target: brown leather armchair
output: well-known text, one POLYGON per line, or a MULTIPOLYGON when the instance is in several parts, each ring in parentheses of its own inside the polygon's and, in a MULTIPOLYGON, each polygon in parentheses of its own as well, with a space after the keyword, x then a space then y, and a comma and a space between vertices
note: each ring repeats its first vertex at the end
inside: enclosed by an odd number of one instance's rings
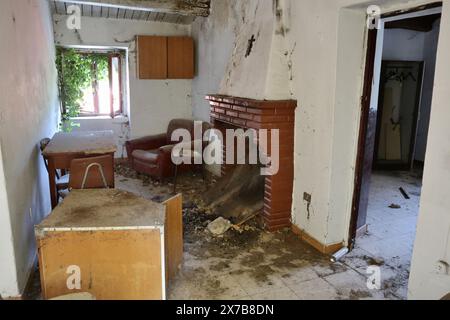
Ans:
MULTIPOLYGON (((173 176, 175 168, 171 158, 173 147, 181 141, 172 141, 172 133, 178 129, 185 129, 189 131, 192 137, 194 137, 194 120, 179 119, 175 119, 170 122, 166 133, 163 133, 158 135, 145 137, 127 142, 126 145, 127 152, 131 167, 137 171, 137 172, 146 174, 161 180, 173 176)), ((179 167, 179 172, 184 171, 191 170, 194 166, 184 165, 179 167)), ((203 123, 203 134, 212 127, 207 123, 203 123)))

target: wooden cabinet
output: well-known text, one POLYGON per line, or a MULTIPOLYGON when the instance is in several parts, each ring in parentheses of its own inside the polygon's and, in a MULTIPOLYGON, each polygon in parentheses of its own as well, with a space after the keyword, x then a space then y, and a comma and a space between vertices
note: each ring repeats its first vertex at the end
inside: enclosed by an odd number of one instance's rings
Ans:
POLYGON ((148 36, 137 36, 138 68, 139 79, 192 79, 195 73, 194 52, 194 42, 192 38, 188 37, 170 37, 148 36))
POLYGON ((190 79, 194 78, 194 42, 192 38, 188 37, 168 37, 168 79, 190 79))
POLYGON ((60 206, 35 229, 38 248, 43 299, 50 299, 64 295, 84 292, 89 293, 99 300, 164 300, 166 296, 166 286, 176 275, 180 268, 183 258, 182 200, 181 194, 161 204, 154 203, 127 192, 112 189, 92 190, 73 190, 60 206))
POLYGON ((138 36, 137 40, 138 60, 139 79, 167 79, 167 61, 168 57, 167 52, 168 47, 167 44, 168 41, 167 37, 145 36, 138 36))

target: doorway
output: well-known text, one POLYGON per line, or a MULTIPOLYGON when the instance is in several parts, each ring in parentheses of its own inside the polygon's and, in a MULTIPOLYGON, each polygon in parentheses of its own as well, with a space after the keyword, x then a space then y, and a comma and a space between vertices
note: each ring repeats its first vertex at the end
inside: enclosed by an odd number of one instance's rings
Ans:
POLYGON ((349 243, 351 248, 359 248, 394 268, 401 267, 408 274, 411 261, 421 194, 422 174, 424 164, 434 82, 434 75, 440 25, 441 4, 433 4, 405 12, 382 15, 381 29, 369 31, 360 133, 349 243))

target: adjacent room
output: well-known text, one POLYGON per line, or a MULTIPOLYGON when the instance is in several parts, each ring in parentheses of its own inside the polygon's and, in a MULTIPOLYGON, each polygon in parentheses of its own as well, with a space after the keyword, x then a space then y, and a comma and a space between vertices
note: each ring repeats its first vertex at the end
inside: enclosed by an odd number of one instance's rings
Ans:
POLYGON ((381 55, 375 58, 376 68, 379 68, 379 89, 372 94, 372 104, 377 106, 374 111, 376 116, 369 118, 366 146, 365 168, 368 178, 362 191, 358 216, 358 233, 360 237, 356 240, 358 248, 380 258, 383 262, 400 270, 404 277, 408 278, 410 269, 420 206, 423 173, 426 154, 434 83, 436 59, 439 35, 441 14, 439 8, 407 16, 401 15, 387 19, 384 23, 384 30, 379 31, 376 45, 381 55))
POLYGON ((450 199, 445 192, 450 188, 449 145, 450 138, 449 111, 450 2, 426 0, 335 0, 4 0, 0 2, 0 39, 7 44, 0 53, 0 288, 0 300, 392 300, 441 299, 450 293, 450 199))

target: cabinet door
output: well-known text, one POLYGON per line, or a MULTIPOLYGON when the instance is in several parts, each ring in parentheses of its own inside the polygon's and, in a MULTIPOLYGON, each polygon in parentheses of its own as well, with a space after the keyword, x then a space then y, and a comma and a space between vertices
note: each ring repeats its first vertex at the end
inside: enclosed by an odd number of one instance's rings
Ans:
POLYGON ((137 39, 138 61, 138 69, 139 79, 167 79, 167 56, 167 37, 147 36, 138 36, 137 39))
POLYGON ((194 42, 192 38, 188 37, 168 37, 168 79, 190 79, 194 78, 195 69, 194 66, 194 42))

